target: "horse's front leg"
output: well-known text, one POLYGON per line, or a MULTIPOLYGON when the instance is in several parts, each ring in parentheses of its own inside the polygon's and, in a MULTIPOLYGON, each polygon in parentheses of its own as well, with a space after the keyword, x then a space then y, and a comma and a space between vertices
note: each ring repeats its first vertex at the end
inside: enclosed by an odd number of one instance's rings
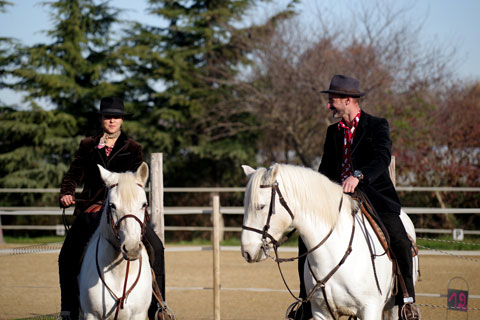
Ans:
MULTIPOLYGON (((315 299, 315 296, 314 299, 311 304, 312 312, 313 319, 318 320, 337 320, 329 313, 328 308, 325 303, 320 303, 319 305, 319 299, 315 299)), ((323 302, 322 298, 321 302, 323 302)))
POLYGON ((146 312, 144 313, 139 313, 132 315, 131 314, 131 318, 130 316, 129 319, 136 320, 144 320, 148 318, 148 316, 146 312))

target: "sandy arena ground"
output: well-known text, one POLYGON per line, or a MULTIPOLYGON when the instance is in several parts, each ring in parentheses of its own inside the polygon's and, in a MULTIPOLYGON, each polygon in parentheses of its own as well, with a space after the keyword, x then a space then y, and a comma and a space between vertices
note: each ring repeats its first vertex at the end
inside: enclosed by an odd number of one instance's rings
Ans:
MULTIPOLYGON (((285 310, 294 300, 285 289, 275 263, 271 260, 255 264, 246 263, 238 250, 221 251, 221 319, 284 319, 285 310), (253 288, 272 289, 277 291, 264 291, 253 288)), ((59 312, 60 296, 58 281, 57 253, 36 253, 12 255, 0 254, 0 319, 15 319, 30 318, 59 312)), ((166 254, 167 288, 167 301, 179 320, 198 319, 213 319, 213 300, 212 251, 207 250, 184 252, 173 246, 166 254)), ((422 254, 420 258, 421 280, 417 285, 417 303, 421 305, 422 319, 445 319, 447 315, 447 297, 429 297, 428 294, 446 294, 449 280, 454 277, 462 277, 468 281, 469 289, 469 306, 468 319, 480 319, 480 256, 469 256, 465 259, 451 256, 427 255, 422 254)), ((296 263, 284 263, 282 267, 288 283, 292 289, 298 289, 296 263)), ((456 311, 448 311, 448 319, 466 319, 467 313, 456 311)), ((296 255, 290 252, 281 254, 285 257, 296 255)), ((465 289, 458 284, 455 289, 465 289)), ((7 247, 3 245, 0 249, 7 247)))

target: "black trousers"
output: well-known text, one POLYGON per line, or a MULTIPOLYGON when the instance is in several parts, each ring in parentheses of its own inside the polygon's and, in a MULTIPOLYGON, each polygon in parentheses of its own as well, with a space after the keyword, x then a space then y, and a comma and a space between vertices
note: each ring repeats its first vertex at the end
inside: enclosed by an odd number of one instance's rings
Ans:
MULTIPOLYGON (((386 214, 378 213, 380 219, 387 230, 390 240, 390 247, 398 263, 400 270, 400 272, 404 280, 408 294, 411 297, 415 300, 415 295, 413 279, 412 247, 412 244, 409 238, 399 215, 395 213, 386 214)), ((403 292, 400 286, 396 299, 396 305, 403 305, 403 292)))
MULTIPOLYGON (((59 264, 59 275, 61 294, 61 311, 70 311, 72 319, 78 319, 79 301, 79 290, 77 280, 84 254, 86 250, 91 237, 99 225, 102 211, 91 213, 82 213, 77 216, 68 233, 61 249, 58 262, 59 264)), ((151 227, 147 224, 143 241, 149 254, 150 262, 155 274, 156 280, 162 294, 165 301, 165 276, 164 253, 164 248, 163 244, 151 227)), ((152 296, 152 303, 148 311, 149 317, 154 314, 157 309, 156 299, 152 296)))
MULTIPOLYGON (((404 279, 409 296, 415 299, 414 287, 412 274, 413 272, 411 242, 407 234, 399 215, 395 213, 382 214, 377 212, 388 233, 390 238, 390 245, 394 255, 398 262, 401 273, 404 279)), ((298 259, 298 269, 300 280, 300 297, 304 299, 309 295, 306 291, 303 277, 304 267, 306 257, 298 259)), ((307 249, 300 236, 299 238, 298 244, 299 250, 299 256, 307 252, 307 249)), ((403 305, 403 293, 400 287, 395 301, 397 305, 403 305)))

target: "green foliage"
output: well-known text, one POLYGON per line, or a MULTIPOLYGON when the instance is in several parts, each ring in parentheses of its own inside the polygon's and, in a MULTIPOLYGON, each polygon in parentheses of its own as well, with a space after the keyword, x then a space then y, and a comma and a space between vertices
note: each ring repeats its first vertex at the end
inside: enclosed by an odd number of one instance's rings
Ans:
MULTIPOLYGON (((235 90, 229 83, 236 75, 238 67, 249 62, 243 39, 248 30, 234 26, 257 1, 149 1, 151 13, 159 18, 158 26, 145 26, 138 22, 128 25, 116 35, 113 30, 123 22, 117 19, 119 10, 109 6, 108 2, 99 3, 93 0, 56 0, 42 4, 50 8, 53 29, 45 31, 51 41, 27 47, 10 39, 0 39, 0 86, 24 93, 24 100, 32 106, 26 110, 3 107, 0 114, 0 188, 58 188, 82 137, 96 133, 99 129, 95 105, 103 96, 118 96, 124 98, 126 111, 133 113, 133 117, 124 122, 123 130, 143 145, 145 160, 154 152, 164 152, 165 185, 170 186, 235 186, 244 179, 240 164, 254 162, 257 133, 249 128, 257 121, 249 113, 225 108, 221 103, 235 96, 235 90), (51 111, 46 111, 35 105, 39 101, 46 102, 51 111)), ((1 205, 56 205, 56 194, 14 194, 3 194, 0 200, 1 205)), ((33 217, 19 217, 17 223, 32 224, 33 217)), ((35 217, 37 223, 57 223, 41 217, 35 217)), ((199 195, 188 199, 193 202, 207 200, 199 195)), ((182 201, 182 196, 167 201, 182 201)), ((0 2, 2 10, 5 2, 0 2)))
POLYGON ((159 17, 159 24, 167 27, 153 27, 136 24, 128 32, 117 52, 122 52, 122 63, 134 77, 129 77, 124 81, 130 96, 142 97, 140 101, 134 101, 138 123, 129 127, 143 145, 146 153, 162 151, 166 154, 165 169, 166 183, 203 185, 232 184, 240 175, 240 164, 254 161, 256 133, 235 131, 238 126, 246 126, 253 121, 250 115, 221 111, 221 103, 232 96, 234 89, 227 84, 236 74, 236 68, 239 64, 248 62, 244 48, 238 40, 243 31, 233 26, 255 2, 251 0, 239 1, 165 1, 149 0, 150 12, 159 17), (160 92, 155 89, 156 85, 164 89, 160 92))
MULTIPOLYGON (((0 108, 0 187, 58 188, 82 137, 96 133, 99 129, 95 106, 103 96, 118 96, 124 99, 127 112, 133 113, 133 117, 124 122, 123 130, 143 145, 145 160, 154 152, 164 152, 164 177, 166 186, 238 186, 246 182, 240 164, 256 165, 256 155, 262 155, 266 162, 287 159, 294 150, 297 163, 309 165, 318 159, 327 122, 327 111, 318 111, 318 92, 310 87, 326 87, 333 73, 350 72, 365 84, 369 84, 366 107, 375 109, 389 120, 397 165, 397 184, 469 186, 477 186, 479 182, 478 155, 480 126, 470 125, 480 111, 478 84, 448 88, 437 86, 430 71, 402 83, 397 67, 409 62, 408 51, 392 49, 400 56, 391 58, 382 55, 382 41, 366 44, 359 38, 337 44, 329 37, 336 33, 350 34, 341 30, 328 30, 311 45, 292 46, 276 32, 281 24, 294 14, 295 0, 289 2, 287 9, 270 18, 264 25, 240 27, 242 19, 260 0, 203 1, 199 0, 148 0, 150 14, 158 18, 156 25, 145 25, 140 22, 125 23, 117 18, 120 11, 105 2, 90 0, 55 0, 43 3, 51 9, 52 29, 46 32, 51 41, 27 47, 11 39, 0 37, 0 87, 23 93, 29 109, 13 106, 0 108), (251 67, 254 76, 246 81, 238 73, 251 67), (39 101, 47 102, 50 111, 43 110, 36 105, 39 101), (250 61, 255 55, 266 59, 250 61), (442 90, 450 95, 440 98, 442 90), (300 46, 308 49, 301 53, 300 46)), ((2 195, 0 203, 30 205, 56 204, 56 195, 48 194, 2 195)), ((476 216, 444 220, 436 218, 418 222, 423 226, 450 226, 479 225, 476 216)), ((443 197, 447 205, 478 207, 480 199, 476 194, 456 194, 443 197)), ((405 205, 415 206, 426 205, 439 206, 438 199, 424 194, 401 195, 405 205)), ((209 201, 204 195, 169 195, 167 202, 175 206, 209 201)), ((6 12, 11 2, 0 0, 0 12, 6 12)), ((297 38, 285 28, 285 37, 297 38)), ((239 201, 237 194, 227 201, 239 201)), ((414 74, 421 70, 412 65, 414 74)), ((197 223, 206 223, 199 217, 197 223)))
MULTIPOLYGON (((37 107, 35 107, 28 111, 17 111, 7 108, 0 108, 0 188, 58 188, 65 173, 81 138, 76 135, 78 123, 74 116, 56 111, 45 111, 37 107)), ((39 201, 38 205, 52 199, 52 195, 35 195, 29 194, 21 197, 13 196, 7 202, 14 201, 20 203, 30 203, 34 201, 39 201)))
POLYGON ((470 236, 465 237, 464 241, 458 241, 452 240, 451 234, 447 236, 442 236, 434 237, 436 236, 421 237, 417 238, 417 244, 420 250, 480 250, 480 237, 470 236))

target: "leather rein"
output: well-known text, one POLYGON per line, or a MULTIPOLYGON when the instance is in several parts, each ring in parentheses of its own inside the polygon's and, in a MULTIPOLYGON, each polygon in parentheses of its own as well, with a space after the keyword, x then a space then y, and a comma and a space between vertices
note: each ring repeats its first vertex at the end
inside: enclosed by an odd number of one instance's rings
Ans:
MULTIPOLYGON (((128 275, 129 275, 130 260, 127 260, 126 271, 122 295, 121 297, 118 297, 108 285, 103 277, 101 269, 99 264, 98 257, 100 237, 98 237, 96 248, 96 267, 98 275, 101 280, 103 284, 116 301, 117 306, 116 307, 114 319, 116 320, 118 316, 119 310, 124 308, 124 304, 128 296, 134 288, 138 283, 141 274, 142 268, 142 255, 139 256, 139 267, 138 273, 136 279, 130 288, 127 290, 128 275)), ((107 214, 107 223, 111 224, 113 233, 114 233, 116 239, 120 239, 119 233, 119 229, 120 223, 124 220, 128 218, 132 218, 140 224, 141 230, 142 239, 144 235, 146 227, 146 223, 149 219, 148 209, 145 205, 144 218, 144 222, 141 221, 136 215, 130 214, 125 215, 118 219, 116 223, 114 223, 110 205, 107 203, 108 207, 106 208, 107 214)), ((109 187, 109 191, 114 188, 118 186, 118 184, 115 184, 109 187)), ((109 241, 110 244, 117 250, 119 249, 109 241)), ((136 184, 143 189, 145 187, 140 184, 136 184)))
MULTIPOLYGON (((270 243, 272 245, 275 253, 275 257, 270 257, 276 262, 283 281, 288 291, 296 301, 289 308, 289 310, 293 308, 299 303, 305 303, 309 301, 320 287, 321 289, 329 311, 333 318, 335 318, 327 299, 325 289, 326 283, 334 274, 346 260, 352 250, 352 246, 355 230, 355 218, 353 218, 351 235, 348 246, 341 260, 323 279, 319 279, 315 276, 308 260, 307 261, 311 273, 317 283, 304 300, 295 296, 289 287, 286 281, 281 268, 280 263, 294 261, 303 257, 305 257, 323 245, 333 232, 334 225, 330 230, 326 236, 316 245, 306 252, 298 256, 289 258, 279 258, 278 253, 278 247, 290 238, 289 237, 297 230, 294 229, 288 233, 285 237, 278 241, 269 233, 271 217, 275 214, 275 198, 278 193, 279 201, 281 205, 287 210, 293 222, 294 215, 282 195, 280 191, 278 182, 276 180, 273 184, 267 185, 260 185, 260 188, 271 188, 271 199, 266 223, 262 230, 243 225, 242 224, 242 229, 258 233, 262 235, 262 249, 267 257, 269 256, 268 251, 270 243), (267 238, 271 240, 269 244, 267 238)), ((338 210, 340 213, 343 203, 343 193, 338 210)), ((357 213, 353 210, 351 211, 353 217, 357 213)))

